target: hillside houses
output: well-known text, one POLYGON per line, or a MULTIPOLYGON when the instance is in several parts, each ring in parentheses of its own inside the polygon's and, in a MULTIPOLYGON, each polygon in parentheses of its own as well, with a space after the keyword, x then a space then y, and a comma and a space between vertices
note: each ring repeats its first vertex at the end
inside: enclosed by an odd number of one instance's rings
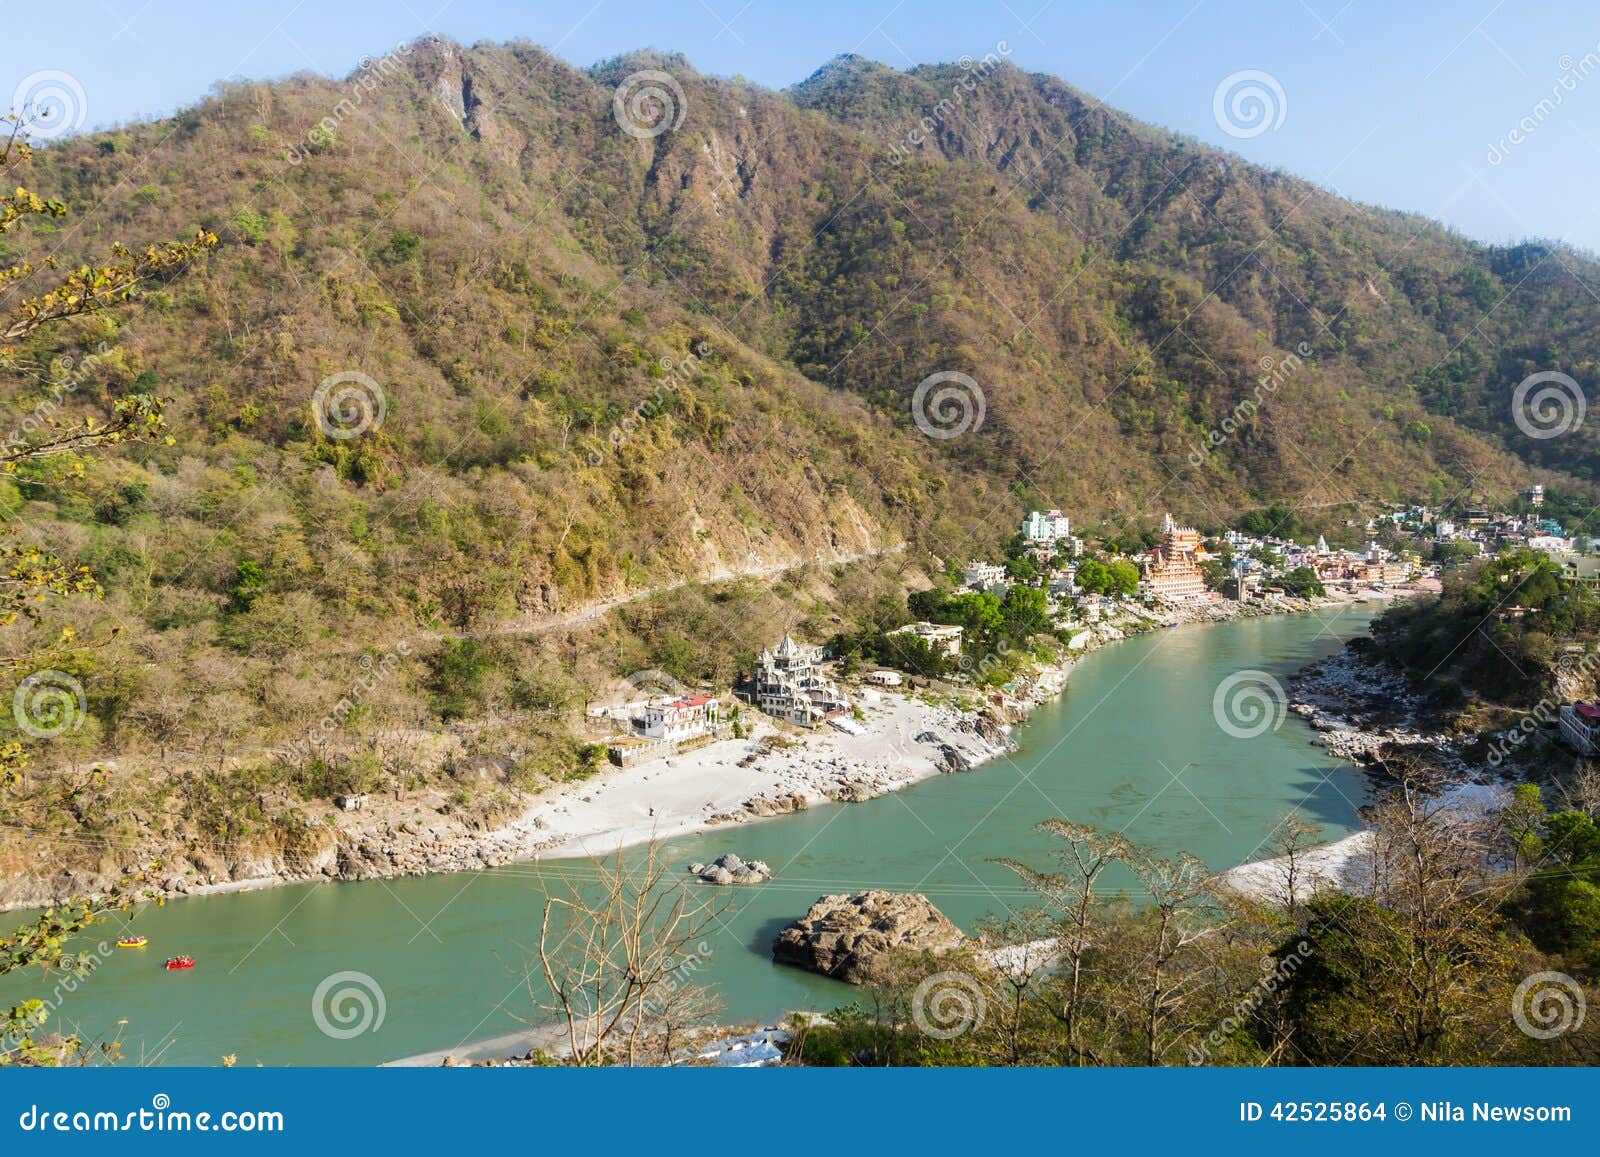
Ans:
POLYGON ((896 629, 888 634, 910 634, 922 639, 931 649, 951 657, 958 657, 961 651, 964 630, 960 626, 931 623, 926 621, 918 621, 896 629))

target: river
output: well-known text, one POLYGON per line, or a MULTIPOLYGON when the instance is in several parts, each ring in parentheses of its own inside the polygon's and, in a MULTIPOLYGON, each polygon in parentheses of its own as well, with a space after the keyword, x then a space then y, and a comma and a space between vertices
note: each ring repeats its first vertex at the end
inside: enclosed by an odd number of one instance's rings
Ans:
MULTIPOLYGON (((1191 851, 1217 870, 1257 857, 1278 815, 1296 807, 1332 840, 1352 831, 1367 790, 1363 774, 1311 745, 1311 731, 1292 713, 1276 729, 1248 738, 1228 734, 1213 719, 1213 693, 1221 680, 1245 668, 1283 677, 1365 629, 1371 612, 1359 608, 1164 630, 1111 646, 1079 662, 1063 698, 1038 710, 1018 731, 1019 752, 966 774, 949 775, 861 804, 829 806, 773 821, 673 840, 663 848, 674 867, 731 851, 772 864, 777 876, 761 888, 716 890, 725 904, 694 979, 718 987, 730 1018, 769 1018, 786 1009, 827 1009, 852 999, 850 987, 770 963, 770 944, 778 928, 823 894, 873 888, 921 891, 963 928, 1029 899, 1019 880, 991 859, 1007 855, 1047 866, 1050 843, 1033 825, 1053 815, 1116 830, 1165 852, 1191 851)), ((128 920, 152 942, 148 949, 116 951, 72 992, 58 991, 52 1024, 100 1040, 119 1035, 129 1061, 210 1065, 231 1054, 242 1065, 365 1065, 509 1033, 538 1018, 522 976, 547 890, 563 891, 594 871, 588 864, 517 865, 471 874, 287 887, 144 906, 88 940, 112 939, 128 920), (338 973, 362 973, 381 991, 382 1018, 374 996, 367 1029, 349 1038, 327 1033, 312 1014, 318 985, 338 973), (197 957, 197 968, 169 975, 160 962, 178 951, 197 957)), ((0 985, 0 1000, 51 996, 45 977, 35 971, 0 985)))

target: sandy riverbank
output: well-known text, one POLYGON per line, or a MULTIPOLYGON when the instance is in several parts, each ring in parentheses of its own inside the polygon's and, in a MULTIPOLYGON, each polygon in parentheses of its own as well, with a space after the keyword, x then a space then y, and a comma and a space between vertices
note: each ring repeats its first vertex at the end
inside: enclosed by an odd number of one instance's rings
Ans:
POLYGON ((501 833, 523 841, 540 859, 607 855, 617 848, 797 811, 828 802, 855 802, 884 794, 940 774, 977 767, 1012 749, 1006 731, 973 715, 901 695, 882 694, 861 703, 863 734, 853 735, 829 729, 800 736, 762 724, 751 739, 719 741, 691 752, 608 773, 545 798, 501 833))
MULTIPOLYGON (((1437 797, 1440 807, 1467 820, 1480 819, 1503 806, 1510 793, 1509 785, 1493 781, 1487 768, 1473 767, 1451 735, 1428 729, 1418 699, 1399 670, 1345 651, 1303 668, 1290 680, 1291 710, 1305 719, 1317 734, 1314 741, 1335 758, 1360 765, 1376 764, 1415 753, 1456 782, 1437 797)), ((1374 831, 1365 830, 1307 849, 1296 858, 1297 899, 1323 886, 1358 892, 1371 886, 1374 831)), ((1287 894, 1288 861, 1281 857, 1249 862, 1218 874, 1217 881, 1230 890, 1259 899, 1284 900, 1287 894)))
MULTIPOLYGON (((302 882, 383 878, 479 870, 519 861, 604 855, 626 846, 780 815, 818 805, 869 799, 945 772, 978 767, 1010 749, 1008 728, 946 706, 885 692, 863 700, 863 735, 849 735, 830 729, 805 734, 756 717, 756 733, 748 739, 719 741, 697 750, 626 769, 605 769, 589 779, 531 799, 516 818, 490 830, 476 829, 417 799, 336 816, 326 843, 314 853, 291 861, 273 855, 236 861, 215 856, 158 882, 167 897, 214 895, 302 882)), ((1073 659, 1130 635, 1172 624, 1199 624, 1307 612, 1375 597, 1363 595, 1243 605, 1221 600, 1148 610, 1126 610, 1082 629, 1074 638, 1073 659)), ((67 877, 11 877, 0 895, 0 910, 44 906, 67 894, 88 894, 104 886, 90 873, 67 877)), ((1031 707, 1061 694, 1071 662, 1045 670, 1008 705, 1007 718, 1018 721, 1031 707)))
MULTIPOLYGON (((1294 867, 1296 900, 1303 900, 1323 886, 1359 893, 1372 887, 1375 832, 1365 829, 1330 843, 1319 845, 1297 855, 1294 867)), ((1275 857, 1241 865, 1218 874, 1217 881, 1230 891, 1259 900, 1281 902, 1287 899, 1290 866, 1287 857, 1275 857)), ((1501 784, 1466 783, 1447 790, 1438 797, 1438 807, 1465 822, 1477 821, 1502 807, 1510 795, 1510 788, 1501 784)))

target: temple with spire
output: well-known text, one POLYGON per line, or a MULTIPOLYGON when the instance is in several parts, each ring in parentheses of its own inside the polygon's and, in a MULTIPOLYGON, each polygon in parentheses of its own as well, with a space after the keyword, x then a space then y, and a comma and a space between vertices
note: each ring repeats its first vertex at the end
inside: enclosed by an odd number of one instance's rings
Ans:
POLYGON ((759 709, 769 715, 805 727, 816 726, 832 716, 848 712, 852 704, 822 672, 823 648, 798 644, 787 633, 777 647, 762 651, 757 658, 751 697, 759 709))
POLYGON ((1164 601, 1186 601, 1205 597, 1206 589, 1199 563, 1207 558, 1199 532, 1195 528, 1178 526, 1169 511, 1163 519, 1157 544, 1143 559, 1143 584, 1147 592, 1164 601))

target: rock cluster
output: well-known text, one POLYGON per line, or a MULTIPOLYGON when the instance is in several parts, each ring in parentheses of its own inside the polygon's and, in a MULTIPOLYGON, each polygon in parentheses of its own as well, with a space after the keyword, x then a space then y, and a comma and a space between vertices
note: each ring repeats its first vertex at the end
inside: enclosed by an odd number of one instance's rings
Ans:
POLYGON ((719 885, 744 885, 761 883, 773 875, 769 865, 760 860, 744 861, 731 851, 709 864, 697 863, 691 864, 688 870, 704 882, 719 885))
POLYGON ((785 794, 773 795, 761 794, 746 800, 737 811, 716 813, 707 817, 706 823, 712 825, 743 822, 752 818, 764 818, 807 810, 809 806, 807 798, 798 791, 785 794))
POLYGON ((1315 741, 1336 758, 1356 763, 1379 764, 1404 753, 1423 754, 1447 770, 1465 769, 1452 736, 1422 729, 1420 701, 1398 670, 1345 652, 1301 669, 1291 682, 1297 698, 1289 707, 1319 733, 1315 741))
POLYGON ((813 904, 804 916, 782 929, 773 944, 773 960, 856 984, 869 983, 886 954, 896 951, 945 951, 958 946, 964 938, 960 930, 922 895, 872 890, 852 895, 826 895, 813 904))
POLYGON ((889 782, 878 776, 847 773, 822 785, 820 789, 828 799, 838 802, 864 802, 883 794, 889 789, 889 782))

